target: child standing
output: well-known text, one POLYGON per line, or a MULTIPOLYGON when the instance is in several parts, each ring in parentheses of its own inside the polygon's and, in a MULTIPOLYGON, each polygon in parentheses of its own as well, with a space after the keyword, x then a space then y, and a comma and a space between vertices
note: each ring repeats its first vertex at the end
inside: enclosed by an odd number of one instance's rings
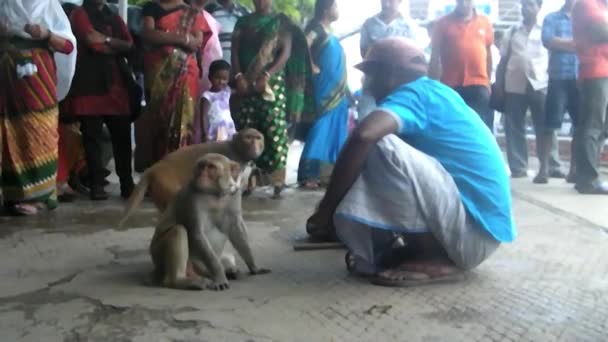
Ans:
POLYGON ((229 104, 231 93, 228 83, 230 76, 231 68, 230 64, 223 60, 216 60, 209 66, 209 78, 211 82, 211 88, 203 93, 200 105, 202 117, 206 124, 207 141, 218 141, 229 140, 236 132, 235 126, 232 119, 229 104))

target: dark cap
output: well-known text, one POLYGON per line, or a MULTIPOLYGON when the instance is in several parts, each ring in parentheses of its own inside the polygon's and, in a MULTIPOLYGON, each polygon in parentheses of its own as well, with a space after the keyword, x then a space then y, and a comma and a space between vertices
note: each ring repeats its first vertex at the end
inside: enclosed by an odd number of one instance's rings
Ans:
POLYGON ((393 37, 380 40, 373 44, 367 54, 363 62, 354 67, 366 73, 371 71, 380 66, 398 70, 419 72, 426 74, 428 70, 428 64, 424 52, 414 45, 412 41, 408 39, 399 37, 393 37))

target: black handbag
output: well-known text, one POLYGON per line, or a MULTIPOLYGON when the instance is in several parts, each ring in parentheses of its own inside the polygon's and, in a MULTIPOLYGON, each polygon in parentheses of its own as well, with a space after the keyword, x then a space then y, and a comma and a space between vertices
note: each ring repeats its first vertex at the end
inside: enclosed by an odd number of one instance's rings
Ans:
POLYGON ((506 56, 502 58, 497 68, 496 75, 496 82, 493 83, 491 87, 490 108, 501 113, 505 113, 505 90, 506 70, 509 60, 511 56, 512 44, 512 40, 515 29, 513 28, 510 33, 509 38, 509 44, 506 56))
POLYGON ((129 64, 126 58, 118 58, 118 64, 119 68, 124 80, 128 91, 130 106, 130 118, 131 122, 136 121, 140 116, 142 112, 143 106, 145 106, 145 102, 144 93, 142 86, 138 81, 136 76, 133 70, 129 64))

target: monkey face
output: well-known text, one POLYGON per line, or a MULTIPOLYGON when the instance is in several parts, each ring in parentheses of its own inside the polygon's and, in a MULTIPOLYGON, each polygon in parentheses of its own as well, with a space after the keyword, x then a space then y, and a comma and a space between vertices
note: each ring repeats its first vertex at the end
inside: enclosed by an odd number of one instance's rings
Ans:
POLYGON ((236 139, 237 147, 238 151, 242 158, 249 160, 254 160, 258 158, 263 152, 265 147, 264 142, 264 136, 260 132, 256 130, 251 128, 247 128, 240 131, 235 138, 236 139))
POLYGON ((239 164, 229 159, 222 155, 212 153, 204 156, 196 163, 193 174, 193 185, 196 190, 207 193, 214 194, 221 196, 232 194, 238 191, 240 187, 240 176, 241 172, 239 164))

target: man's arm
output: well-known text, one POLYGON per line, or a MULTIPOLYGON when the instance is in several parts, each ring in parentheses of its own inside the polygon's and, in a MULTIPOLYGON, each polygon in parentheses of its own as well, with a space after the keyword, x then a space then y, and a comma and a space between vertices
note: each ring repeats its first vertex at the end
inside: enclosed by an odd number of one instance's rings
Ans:
POLYGON ((494 33, 492 25, 491 25, 488 20, 487 24, 486 33, 487 31, 486 40, 486 55, 487 73, 489 82, 489 86, 491 90, 491 76, 493 71, 494 63, 493 65, 492 47, 494 43, 494 33))
POLYGON ((573 40, 571 39, 556 37, 555 35, 556 29, 554 20, 550 17, 548 17, 543 21, 542 32, 542 41, 544 46, 550 51, 575 52, 575 45, 573 40))
POLYGON ((431 54, 429 66, 428 76, 433 79, 438 80, 440 79, 442 74, 441 53, 441 42, 439 23, 435 23, 435 26, 432 31, 431 36, 431 54))
POLYGON ((380 110, 376 110, 367 116, 353 132, 343 148, 335 165, 333 173, 325 195, 319 206, 318 212, 319 216, 331 220, 339 204, 352 186, 360 174, 367 159, 370 149, 380 140, 387 135, 397 133, 399 129, 398 121, 390 114, 380 110))
POLYGON ((364 24, 361 29, 360 36, 360 52, 363 59, 365 59, 366 54, 370 44, 371 44, 371 37, 369 36, 369 32, 366 25, 364 24))
POLYGON ((487 68, 487 72, 488 78, 490 81, 491 84, 491 77, 493 70, 493 65, 492 52, 491 45, 490 45, 486 47, 486 52, 487 56, 486 60, 487 68))

